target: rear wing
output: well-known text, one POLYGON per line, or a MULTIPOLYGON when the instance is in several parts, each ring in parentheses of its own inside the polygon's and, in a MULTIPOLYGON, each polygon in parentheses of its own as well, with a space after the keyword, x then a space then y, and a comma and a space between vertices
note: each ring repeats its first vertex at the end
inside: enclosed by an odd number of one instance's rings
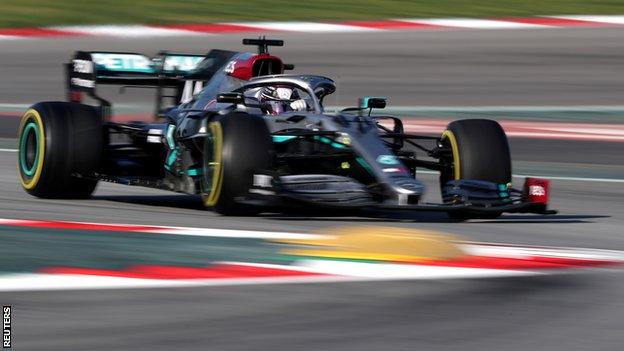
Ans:
POLYGON ((153 58, 137 53, 92 51, 94 52, 80 51, 76 52, 72 60, 66 64, 67 88, 68 101, 81 102, 84 94, 98 101, 100 105, 103 119, 109 119, 111 112, 111 103, 97 94, 97 86, 101 84, 116 85, 127 87, 147 87, 156 89, 156 113, 160 112, 165 106, 166 99, 174 99, 172 105, 178 104, 183 98, 183 94, 191 94, 184 89, 188 82, 198 81, 203 82, 207 81, 237 53, 221 50, 212 50, 206 55, 200 55, 163 52, 153 58), (166 88, 169 94, 164 94, 166 88))

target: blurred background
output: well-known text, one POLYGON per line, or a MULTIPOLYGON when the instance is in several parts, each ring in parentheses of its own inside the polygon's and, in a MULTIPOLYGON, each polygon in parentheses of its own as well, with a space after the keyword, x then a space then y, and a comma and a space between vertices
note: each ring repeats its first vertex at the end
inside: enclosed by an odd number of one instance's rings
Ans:
POLYGON ((266 21, 321 20, 325 21, 346 20, 363 20, 397 18, 475 17, 473 18, 551 15, 582 15, 621 14, 624 6, 620 0, 551 0, 547 1, 531 0, 514 1, 510 0, 446 0, 442 1, 430 0, 413 1, 407 0, 347 0, 338 2, 327 0, 293 2, 286 0, 243 0, 234 2, 209 0, 136 0, 132 1, 120 0, 83 1, 69 0, 46 1, 42 0, 16 0, 3 2, 3 10, 0 16, 0 27, 19 27, 82 24, 141 23, 153 24, 208 23, 236 21, 266 21))
MULTIPOLYGON (((329 232, 333 227, 366 224, 443 231, 472 241, 624 250, 624 189, 624 0, 361 1, 202 1, 136 0, 132 1, 12 0, 0 4, 0 218, 140 224, 285 232, 329 232), (475 220, 463 223, 450 222, 445 214, 406 214, 364 218, 338 215, 330 216, 266 214, 258 218, 222 217, 203 209, 200 199, 153 190, 101 184, 91 201, 36 200, 23 192, 16 176, 15 136, 21 114, 34 102, 65 99, 63 64, 75 50, 129 51, 153 55, 162 50, 202 54, 214 48, 242 51, 241 38, 264 35, 285 40, 285 47, 272 48, 272 53, 297 66, 295 72, 325 75, 336 79, 338 90, 327 103, 334 107, 354 105, 360 96, 389 96, 388 112, 402 116, 413 132, 439 133, 450 120, 481 117, 499 120, 509 133, 515 175, 547 177, 552 180, 552 207, 561 211, 556 217, 507 215, 498 220, 475 220), (282 21, 366 25, 376 30, 341 32, 299 30, 202 33, 191 36, 53 36, 49 33, 67 26, 110 25, 179 25, 229 23, 270 23, 282 21), (442 18, 495 20, 478 26, 429 20, 442 18), (387 27, 388 20, 409 19, 422 24, 387 27), (544 24, 525 28, 501 27, 500 22, 544 24)), ((272 349, 496 350, 558 350, 621 350, 624 307, 624 277, 620 271, 601 271, 581 275, 503 279, 364 282, 358 283, 101 290, 0 292, 0 302, 14 306, 14 341, 16 349, 214 349, 219 350, 272 349)), ((35 272, 49 266, 72 266, 117 269, 139 264, 202 266, 211 261, 270 254, 264 243, 166 235, 18 228, 0 225, 0 274, 35 272)), ((151 92, 106 88, 100 92, 115 102, 116 118, 146 118, 153 109, 151 92)), ((427 200, 438 201, 437 174, 419 174, 430 187, 427 200)))

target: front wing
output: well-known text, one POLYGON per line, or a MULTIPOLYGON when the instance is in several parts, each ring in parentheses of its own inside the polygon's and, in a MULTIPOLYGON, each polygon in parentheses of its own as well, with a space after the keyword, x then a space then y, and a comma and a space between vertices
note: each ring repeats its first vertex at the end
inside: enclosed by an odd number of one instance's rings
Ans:
POLYGON ((350 182, 343 177, 316 175, 316 177, 325 177, 325 182, 316 179, 307 183, 302 187, 295 189, 282 179, 274 175, 260 174, 255 174, 253 185, 249 192, 249 197, 239 201, 252 205, 281 208, 312 208, 332 210, 348 210, 352 211, 363 210, 412 211, 434 211, 452 213, 461 213, 474 216, 504 213, 514 213, 557 214, 556 210, 548 209, 549 191, 550 184, 548 180, 536 178, 526 178, 523 190, 509 189, 511 196, 507 202, 477 200, 468 196, 461 198, 455 198, 452 202, 434 203, 400 204, 392 200, 379 201, 369 194, 364 186, 354 181, 350 182))

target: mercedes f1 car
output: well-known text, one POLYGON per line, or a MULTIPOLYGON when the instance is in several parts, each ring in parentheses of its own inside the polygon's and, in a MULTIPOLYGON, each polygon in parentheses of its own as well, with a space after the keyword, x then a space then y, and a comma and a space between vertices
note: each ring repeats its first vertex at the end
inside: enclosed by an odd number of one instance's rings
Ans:
POLYGON ((406 134, 400 118, 370 113, 386 106, 386 98, 362 97, 356 106, 334 113, 325 112, 323 101, 337 89, 332 79, 316 75, 284 74, 295 67, 268 53, 269 46, 283 46, 283 40, 243 39, 243 44, 258 46, 257 53, 212 50, 205 55, 180 54, 163 52, 153 59, 136 53, 78 51, 66 66, 68 102, 39 102, 26 111, 19 127, 19 154, 18 168, 22 186, 28 193, 40 198, 85 198, 91 195, 99 181, 158 188, 202 196, 204 204, 222 214, 237 215, 304 206, 334 209, 382 209, 409 211, 445 211, 455 218, 496 217, 505 212, 553 213, 547 209, 549 185, 547 180, 527 178, 523 189, 513 189, 509 146, 505 133, 497 121, 482 119, 454 120, 440 136, 406 134), (153 122, 113 122, 111 103, 96 93, 99 84, 150 87, 156 91, 156 110, 153 122), (418 178, 418 169, 438 170, 442 197, 441 203, 423 203, 424 185, 418 178), (91 105, 82 102, 86 97, 93 101, 91 105))

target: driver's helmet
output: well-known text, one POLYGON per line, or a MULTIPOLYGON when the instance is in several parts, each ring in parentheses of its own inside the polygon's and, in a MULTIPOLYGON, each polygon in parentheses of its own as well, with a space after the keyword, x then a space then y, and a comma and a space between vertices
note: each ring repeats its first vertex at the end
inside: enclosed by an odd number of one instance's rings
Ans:
POLYGON ((297 99, 298 99, 298 93, 292 88, 287 86, 279 85, 274 85, 265 87, 264 87, 261 93, 260 100, 265 103, 271 106, 271 110, 268 114, 274 115, 278 115, 285 112, 291 111, 290 103, 297 99))

